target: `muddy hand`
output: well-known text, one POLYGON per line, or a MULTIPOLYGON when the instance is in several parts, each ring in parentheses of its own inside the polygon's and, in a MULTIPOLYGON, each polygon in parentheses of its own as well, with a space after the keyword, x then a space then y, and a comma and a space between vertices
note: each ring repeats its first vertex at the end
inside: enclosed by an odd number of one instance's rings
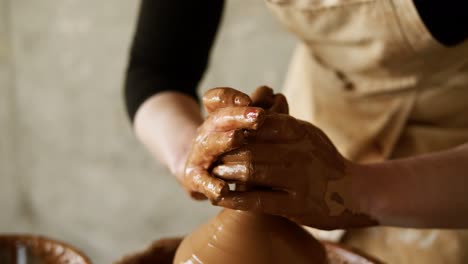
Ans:
POLYGON ((202 98, 203 104, 208 114, 210 114, 217 110, 221 108, 240 106, 251 106, 252 102, 251 98, 247 95, 239 91, 232 88, 226 87, 217 87, 219 88, 214 88, 207 91, 202 98))
POLYGON ((182 180, 182 183, 194 199, 200 199, 207 198, 215 202, 220 196, 220 195, 229 191, 227 183, 223 180, 212 176, 210 172, 214 164, 222 154, 226 153, 242 146, 245 142, 245 130, 256 130, 263 121, 264 112, 261 108, 249 106, 251 102, 250 98, 246 95, 231 88, 216 88, 207 92, 203 98, 204 105, 210 115, 199 128, 186 163, 185 174, 182 180))
POLYGON ((247 144, 226 154, 221 158, 221 162, 213 170, 214 175, 225 181, 249 186, 249 190, 223 193, 221 198, 216 204, 225 207, 235 209, 259 211, 286 217, 298 223, 324 229, 367 226, 376 224, 371 218, 360 213, 360 208, 352 198, 351 185, 346 173, 349 162, 342 157, 328 138, 321 130, 309 123, 295 119, 289 115, 267 111, 265 115, 265 120, 259 129, 249 134, 247 144))
POLYGON ((273 89, 267 86, 259 86, 254 92, 251 97, 252 101, 252 105, 255 106, 260 107, 268 111, 273 112, 287 114, 289 113, 289 109, 287 101, 284 95, 279 93, 275 95, 273 89))

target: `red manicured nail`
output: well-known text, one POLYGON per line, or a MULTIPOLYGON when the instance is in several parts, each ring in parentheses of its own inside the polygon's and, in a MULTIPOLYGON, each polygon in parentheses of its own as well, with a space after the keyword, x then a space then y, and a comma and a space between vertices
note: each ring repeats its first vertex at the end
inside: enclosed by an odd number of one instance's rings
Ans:
POLYGON ((246 111, 245 115, 247 119, 252 120, 257 118, 260 112, 258 109, 252 108, 246 111))

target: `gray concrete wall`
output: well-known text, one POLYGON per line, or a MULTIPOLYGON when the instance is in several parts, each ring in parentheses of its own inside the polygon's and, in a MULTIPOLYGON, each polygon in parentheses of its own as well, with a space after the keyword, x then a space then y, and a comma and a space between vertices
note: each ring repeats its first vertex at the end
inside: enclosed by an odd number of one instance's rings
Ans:
POLYGON ((19 192, 18 188, 20 181, 16 176, 14 172, 15 166, 14 167, 15 157, 13 145, 15 140, 14 135, 14 131, 16 126, 14 118, 14 94, 13 71, 12 48, 10 40, 9 23, 9 2, 5 0, 0 0, 0 211, 0 229, 4 229, 8 228, 14 231, 16 227, 12 225, 18 216, 19 203, 18 202, 19 192))
MULTIPOLYGON (((96 263, 109 263, 123 254, 143 247, 151 241, 160 237, 186 234, 219 211, 208 204, 191 201, 164 168, 155 163, 133 136, 125 115, 121 90, 128 49, 133 31, 138 1, 114 0, 93 1, 88 0, 0 0, 0 232, 22 231, 40 233, 70 242, 85 250, 96 263)), ((248 92, 264 83, 280 88, 294 41, 278 25, 268 12, 262 1, 230 0, 218 41, 213 53, 211 66, 201 87, 202 91, 210 87, 227 85, 241 88, 248 92)))

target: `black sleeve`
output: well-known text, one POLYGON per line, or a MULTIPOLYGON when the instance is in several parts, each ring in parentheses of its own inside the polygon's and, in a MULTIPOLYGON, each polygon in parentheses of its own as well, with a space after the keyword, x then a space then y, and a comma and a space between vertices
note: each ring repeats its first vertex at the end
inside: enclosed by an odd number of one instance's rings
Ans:
POLYGON ((129 118, 133 119, 139 107, 146 99, 159 92, 168 90, 181 92, 191 96, 197 98, 196 88, 206 69, 210 50, 214 40, 221 17, 224 4, 224 0, 206 0, 198 1, 176 0, 142 0, 136 30, 131 49, 129 63, 126 74, 125 87, 125 100, 129 118))
POLYGON ((468 0, 414 0, 415 5, 420 15, 426 26, 436 40, 437 40, 444 45, 451 46, 461 43, 468 37, 468 0))

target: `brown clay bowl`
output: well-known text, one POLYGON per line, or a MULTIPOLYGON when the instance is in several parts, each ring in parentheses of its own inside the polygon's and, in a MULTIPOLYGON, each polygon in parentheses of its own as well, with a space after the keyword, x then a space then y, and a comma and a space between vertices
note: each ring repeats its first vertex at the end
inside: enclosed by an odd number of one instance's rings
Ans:
POLYGON ((91 264, 91 261, 81 252, 75 248, 62 242, 38 236, 24 235, 0 235, 0 263, 3 264, 91 264))
MULTIPOLYGON (((115 264, 173 264, 173 259, 177 248, 181 241, 181 238, 168 238, 159 240, 150 245, 146 250, 129 255, 114 263, 115 264)), ((327 252, 329 264, 382 264, 383 262, 377 260, 361 252, 334 243, 326 242, 322 242, 327 252)))

